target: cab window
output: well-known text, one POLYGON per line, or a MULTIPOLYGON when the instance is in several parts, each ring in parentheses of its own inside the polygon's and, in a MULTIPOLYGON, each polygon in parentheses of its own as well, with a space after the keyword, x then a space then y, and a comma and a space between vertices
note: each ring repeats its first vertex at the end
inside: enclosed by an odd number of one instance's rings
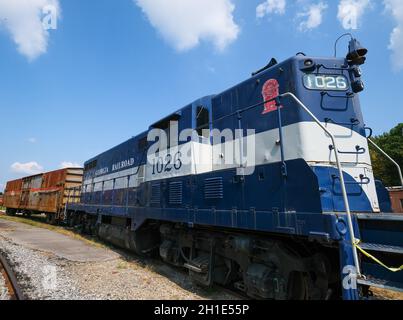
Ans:
POLYGON ((198 106, 196 110, 196 132, 197 130, 199 136, 206 138, 209 138, 209 131, 205 131, 209 129, 209 118, 210 120, 209 114, 209 110, 206 108, 202 106, 198 106))

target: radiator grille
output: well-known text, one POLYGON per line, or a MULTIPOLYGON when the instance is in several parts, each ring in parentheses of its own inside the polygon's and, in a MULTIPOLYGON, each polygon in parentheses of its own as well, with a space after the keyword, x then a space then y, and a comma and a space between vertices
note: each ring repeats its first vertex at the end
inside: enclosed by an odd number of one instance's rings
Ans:
POLYGON ((161 187, 159 183, 157 184, 152 184, 151 189, 151 198, 150 203, 156 205, 160 204, 161 198, 161 187))
POLYGON ((205 179, 204 184, 204 193, 205 199, 223 199, 224 194, 223 185, 223 179, 220 177, 215 178, 205 179))
POLYGON ((169 203, 172 204, 181 205, 182 203, 183 192, 182 189, 182 182, 171 182, 169 185, 169 203))

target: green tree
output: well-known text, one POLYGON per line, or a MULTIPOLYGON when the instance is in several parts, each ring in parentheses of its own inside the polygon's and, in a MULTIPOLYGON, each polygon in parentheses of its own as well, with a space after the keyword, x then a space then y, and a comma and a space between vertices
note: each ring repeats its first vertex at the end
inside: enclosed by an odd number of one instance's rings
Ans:
MULTIPOLYGON (((400 123, 388 133, 385 133, 379 136, 373 137, 372 140, 379 146, 388 154, 403 168, 403 123, 400 123)), ((398 186, 401 184, 399 176, 395 165, 393 164, 378 151, 370 145, 370 151, 373 167, 375 177, 383 182, 387 186, 398 186)))

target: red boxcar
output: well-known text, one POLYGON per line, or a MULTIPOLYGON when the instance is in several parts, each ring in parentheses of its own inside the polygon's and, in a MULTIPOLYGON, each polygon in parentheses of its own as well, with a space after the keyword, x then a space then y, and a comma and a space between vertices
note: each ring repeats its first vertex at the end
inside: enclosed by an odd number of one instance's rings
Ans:
POLYGON ((390 196, 393 212, 399 214, 403 214, 403 187, 394 187, 392 188, 388 188, 390 196))
POLYGON ((4 198, 4 205, 7 209, 7 213, 12 215, 18 213, 29 214, 46 213, 50 222, 63 219, 64 215, 65 206, 70 196, 70 202, 75 201, 79 201, 79 195, 75 198, 71 200, 72 194, 71 190, 80 187, 82 182, 83 172, 83 168, 67 168, 27 177, 21 179, 8 182, 6 188, 4 198))
POLYGON ((3 198, 3 206, 7 208, 7 212, 13 212, 17 210, 19 208, 20 204, 22 189, 22 179, 18 179, 18 180, 11 181, 7 182, 7 183, 3 198))

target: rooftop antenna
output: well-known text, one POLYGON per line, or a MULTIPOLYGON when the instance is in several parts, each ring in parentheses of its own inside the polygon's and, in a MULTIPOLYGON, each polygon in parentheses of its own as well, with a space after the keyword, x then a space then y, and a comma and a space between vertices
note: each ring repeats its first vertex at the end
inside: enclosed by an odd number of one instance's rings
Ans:
POLYGON ((343 37, 350 36, 350 38, 352 41, 354 37, 353 36, 351 33, 346 33, 342 35, 335 41, 334 48, 334 57, 337 57, 337 45, 340 39, 341 40, 343 37))
POLYGON ((270 62, 264 67, 255 72, 252 73, 252 77, 270 68, 278 63, 276 59, 272 58, 270 62))

